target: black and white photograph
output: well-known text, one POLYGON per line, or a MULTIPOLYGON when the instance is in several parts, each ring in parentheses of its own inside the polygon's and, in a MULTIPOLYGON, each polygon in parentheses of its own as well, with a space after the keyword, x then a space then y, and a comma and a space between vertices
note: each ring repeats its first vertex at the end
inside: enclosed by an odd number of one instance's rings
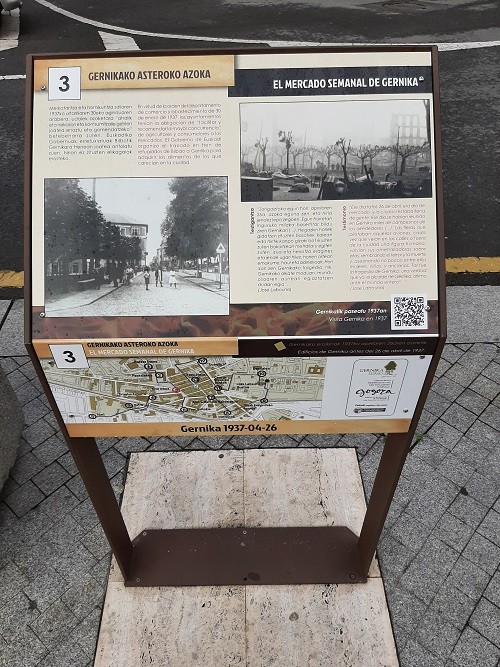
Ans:
POLYGON ((208 315, 228 315, 229 308, 227 177, 202 176, 165 178, 89 178, 83 179, 55 178, 45 179, 44 198, 45 317, 94 317, 208 315))
POLYGON ((351 100, 318 102, 246 103, 240 105, 241 141, 241 201, 293 201, 346 199, 427 198, 432 196, 431 125, 430 101, 426 99, 402 100, 351 100))

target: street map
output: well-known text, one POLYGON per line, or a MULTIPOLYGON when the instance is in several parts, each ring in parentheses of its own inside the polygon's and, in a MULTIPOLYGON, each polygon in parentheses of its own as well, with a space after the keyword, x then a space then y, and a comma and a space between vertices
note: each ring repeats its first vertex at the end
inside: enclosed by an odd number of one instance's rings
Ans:
POLYGON ((205 357, 147 358, 136 357, 126 358, 89 359, 89 369, 58 369, 53 360, 42 360, 43 368, 65 423, 141 423, 170 422, 251 421, 308 420, 320 418, 326 365, 326 358, 237 358, 222 356, 205 357))

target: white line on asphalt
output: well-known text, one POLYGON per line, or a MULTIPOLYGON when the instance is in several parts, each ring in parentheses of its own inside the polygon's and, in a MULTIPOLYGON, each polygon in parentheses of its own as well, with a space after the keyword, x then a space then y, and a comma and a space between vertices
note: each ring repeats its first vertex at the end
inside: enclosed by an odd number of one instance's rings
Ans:
MULTIPOLYGON (((159 38, 184 40, 225 43, 250 44, 267 44, 272 47, 301 46, 323 46, 328 47, 366 46, 385 45, 379 43, 371 43, 351 42, 339 43, 299 41, 257 40, 214 37, 204 37, 192 35, 184 35, 143 31, 107 24, 89 19, 60 8, 47 0, 34 0, 39 4, 72 19, 95 27, 120 33, 159 38)), ((500 41, 472 42, 450 42, 438 43, 438 49, 442 51, 496 47, 500 46, 500 41)), ((386 45, 401 46, 409 46, 420 45, 417 43, 387 43, 386 45)))
POLYGON ((120 51, 135 50, 141 50, 133 38, 127 35, 110 33, 102 31, 98 31, 106 50, 120 51))
POLYGON ((25 79, 26 77, 26 75, 2 75, 1 77, 0 75, 0 80, 8 80, 25 79))
POLYGON ((5 12, 2 13, 2 22, 1 20, 2 29, 0 35, 0 51, 16 48, 18 46, 19 28, 20 20, 19 9, 11 10, 11 13, 5 12))

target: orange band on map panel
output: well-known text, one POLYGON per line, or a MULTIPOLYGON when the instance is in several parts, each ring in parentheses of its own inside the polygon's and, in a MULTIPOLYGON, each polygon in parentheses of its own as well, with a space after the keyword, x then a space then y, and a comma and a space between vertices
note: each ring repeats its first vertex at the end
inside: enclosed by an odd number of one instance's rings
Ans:
POLYGON ((69 435, 73 437, 111 437, 134 436, 167 436, 197 435, 204 436, 259 435, 333 433, 403 433, 408 431, 411 420, 401 419, 353 419, 351 420, 306 420, 300 421, 285 420, 274 422, 252 421, 230 422, 199 422, 125 423, 121 424, 117 423, 108 424, 102 423, 88 424, 66 422, 69 435))

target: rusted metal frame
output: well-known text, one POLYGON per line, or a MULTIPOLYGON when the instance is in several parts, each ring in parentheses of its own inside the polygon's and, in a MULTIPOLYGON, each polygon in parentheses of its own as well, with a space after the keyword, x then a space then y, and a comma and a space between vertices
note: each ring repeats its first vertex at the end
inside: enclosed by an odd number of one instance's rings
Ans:
POLYGON ((133 541, 134 547, 130 576, 125 582, 126 586, 183 586, 274 585, 315 584, 327 583, 362 583, 367 580, 356 571, 356 552, 357 536, 346 526, 294 527, 250 527, 242 526, 233 528, 155 529, 142 531, 133 541))
POLYGON ((410 450, 412 441, 446 340, 447 327, 446 314, 446 289, 444 207, 442 169, 441 121, 439 92, 437 47, 433 46, 431 50, 433 87, 433 119, 435 131, 434 142, 437 233, 437 259, 438 281, 439 334, 437 343, 415 411, 408 433, 391 434, 387 436, 357 546, 358 567, 361 574, 367 574, 372 560, 407 456, 410 450))
MULTIPOLYGON (((143 585, 135 579, 129 580, 134 547, 130 539, 95 440, 91 438, 70 438, 32 345, 32 322, 31 285, 29 281, 25 328, 27 348, 34 365, 90 497, 123 576, 129 585, 143 585)), ((439 339, 409 433, 388 435, 377 474, 361 533, 356 546, 358 560, 356 569, 356 558, 351 554, 352 570, 351 582, 365 580, 405 460, 444 342, 445 320, 444 289, 440 293, 440 324, 442 335, 439 339)), ((26 271, 31 268, 31 150, 33 57, 29 57, 26 96, 26 114, 30 131, 26 138, 25 198, 26 252, 26 271)), ((437 89, 436 50, 433 48, 434 106, 434 121, 439 120, 439 102, 436 95, 437 89)), ((436 181, 441 183, 441 148, 439 138, 436 142, 436 181)), ((438 243, 440 282, 444 282, 444 255, 443 244, 438 243)), ((442 217, 442 193, 439 186, 437 192, 438 224, 442 217)), ((168 531, 155 531, 162 542, 168 531)), ((425 46, 404 49, 412 51, 428 50, 425 46)), ((318 48, 292 51, 307 52, 324 51, 318 48)), ((87 54, 74 54, 89 57, 93 55, 110 56, 115 54, 87 54)), ((147 558, 140 569, 148 570, 148 556, 147 558)), ((266 51, 249 48, 248 52, 261 53, 266 51)), ((397 51, 403 49, 391 47, 380 50, 397 51)), ((212 53, 208 51, 198 50, 191 53, 212 53)), ((45 54, 40 58, 49 58, 53 56, 45 54)))

